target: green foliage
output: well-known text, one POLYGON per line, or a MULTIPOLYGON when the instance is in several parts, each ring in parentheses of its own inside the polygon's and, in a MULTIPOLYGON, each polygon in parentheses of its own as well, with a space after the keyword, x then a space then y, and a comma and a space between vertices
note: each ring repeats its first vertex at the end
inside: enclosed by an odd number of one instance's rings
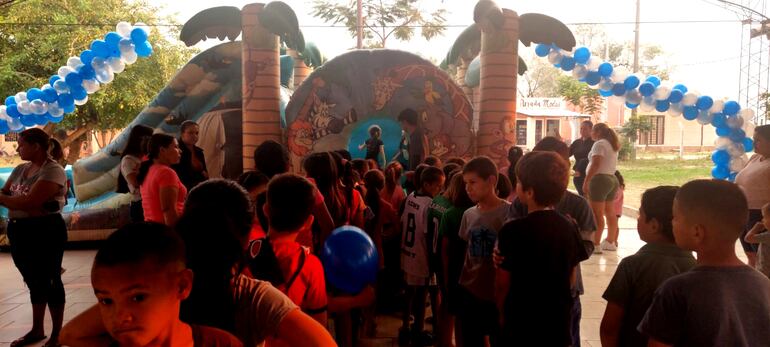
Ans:
MULTIPOLYGON (((370 48, 384 48, 391 37, 401 41, 410 41, 416 33, 416 27, 420 27, 420 35, 428 40, 440 35, 446 30, 446 10, 442 8, 437 9, 431 12, 421 9, 416 0, 363 0, 362 4, 363 22, 363 32, 366 46, 370 48)), ((347 27, 352 37, 356 37, 357 31, 357 0, 340 1, 334 0, 313 0, 313 15, 333 24, 342 23, 347 27)))
POLYGON ((556 84, 556 92, 567 101, 579 108, 582 113, 594 115, 598 114, 601 110, 603 100, 598 91, 590 88, 587 84, 576 80, 571 76, 559 75, 556 84))
POLYGON ((632 115, 624 124, 620 130, 620 134, 631 141, 631 143, 636 143, 637 140, 640 133, 645 132, 651 131, 653 127, 648 117, 636 115, 637 116, 632 115))
POLYGON ((557 82, 561 74, 560 70, 555 68, 544 59, 538 58, 529 62, 529 68, 523 77, 523 82, 518 83, 527 90, 519 94, 528 97, 555 97, 560 96, 557 86, 557 82))
MULTIPOLYGON (((34 87, 40 87, 66 63, 69 57, 79 55, 94 39, 102 39, 107 32, 114 31, 115 24, 121 21, 155 24, 177 24, 172 17, 161 17, 157 8, 145 0, 74 0, 62 1, 28 0, 9 7, 0 15, 0 21, 7 23, 34 23, 0 26, 0 95, 4 97, 34 87)), ((186 62, 196 53, 196 49, 188 49, 174 38, 178 36, 178 26, 163 26, 161 31, 154 26, 149 39, 155 51, 150 58, 141 58, 123 72, 116 75, 115 80, 90 96, 87 105, 79 106, 75 114, 65 115, 65 120, 57 127, 67 129, 74 129, 89 123, 95 124, 95 129, 112 129, 124 127, 140 112, 186 62)))

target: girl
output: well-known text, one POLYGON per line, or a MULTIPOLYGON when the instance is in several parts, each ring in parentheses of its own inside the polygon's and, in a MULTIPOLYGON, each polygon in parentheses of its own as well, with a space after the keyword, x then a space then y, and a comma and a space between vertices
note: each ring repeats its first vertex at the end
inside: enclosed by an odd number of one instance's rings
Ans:
POLYGON ((180 145, 181 154, 181 158, 179 162, 172 166, 175 171, 186 188, 190 190, 200 183, 208 179, 208 174, 205 161, 204 153, 202 149, 196 146, 199 136, 199 127, 197 123, 188 120, 182 123, 180 127, 180 137, 178 141, 180 145))
POLYGON ((371 125, 368 130, 370 135, 370 138, 366 140, 364 144, 359 145, 359 150, 366 148, 366 152, 365 159, 371 159, 377 161, 379 165, 385 165, 386 160, 383 140, 382 142, 381 137, 382 129, 377 125, 371 125))
POLYGON ((176 173, 170 166, 179 162, 181 154, 176 139, 169 135, 159 133, 151 136, 149 143, 149 159, 141 164, 137 177, 137 182, 140 186, 140 191, 142 198, 142 205, 145 216, 145 221, 155 222, 173 226, 181 214, 187 194, 187 190, 180 180, 176 173))
POLYGON ((131 193, 130 214, 130 220, 133 222, 139 222, 144 221, 144 213, 142 207, 142 200, 137 177, 142 160, 147 154, 147 146, 149 139, 152 135, 153 129, 145 125, 137 124, 131 130, 126 146, 121 155, 120 170, 118 178, 117 193, 131 193))
POLYGON ((597 226, 597 230, 594 241, 596 250, 617 251, 617 237, 618 219, 614 203, 616 193, 620 184, 615 176, 620 143, 617 135, 606 123, 599 123, 592 128, 592 137, 595 142, 589 154, 589 163, 585 180, 582 189, 587 196, 593 211, 597 226), (602 233, 606 224, 608 232, 607 239, 601 241, 602 233))

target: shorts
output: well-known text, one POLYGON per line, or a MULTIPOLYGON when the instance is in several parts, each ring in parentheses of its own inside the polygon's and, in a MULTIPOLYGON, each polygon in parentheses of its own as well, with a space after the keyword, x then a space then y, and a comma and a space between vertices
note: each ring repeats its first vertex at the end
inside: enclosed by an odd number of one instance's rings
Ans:
POLYGON ((405 272, 404 277, 407 285, 412 286, 436 286, 438 282, 435 274, 433 274, 428 277, 418 276, 410 274, 405 272))
POLYGON ((615 200, 615 196, 619 187, 619 183, 615 175, 599 174, 593 176, 589 184, 589 200, 592 202, 612 202, 615 200))
POLYGON ((757 209, 749 209, 749 215, 748 220, 746 226, 739 239, 740 242, 745 252, 752 253, 758 253, 759 244, 752 244, 745 241, 745 237, 750 230, 754 227, 754 225, 762 221, 762 217, 761 210, 757 209))

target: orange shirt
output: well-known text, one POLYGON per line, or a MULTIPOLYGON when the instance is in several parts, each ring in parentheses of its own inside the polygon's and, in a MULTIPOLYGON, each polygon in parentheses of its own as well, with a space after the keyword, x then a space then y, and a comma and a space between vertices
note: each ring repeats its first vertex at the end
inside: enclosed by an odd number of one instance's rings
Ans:
POLYGON ((142 199, 142 207, 144 211, 145 221, 157 222, 165 224, 165 220, 160 202, 160 189, 166 187, 176 187, 178 190, 176 208, 178 215, 181 215, 186 197, 187 191, 174 170, 168 166, 160 164, 153 164, 150 168, 140 188, 142 199))

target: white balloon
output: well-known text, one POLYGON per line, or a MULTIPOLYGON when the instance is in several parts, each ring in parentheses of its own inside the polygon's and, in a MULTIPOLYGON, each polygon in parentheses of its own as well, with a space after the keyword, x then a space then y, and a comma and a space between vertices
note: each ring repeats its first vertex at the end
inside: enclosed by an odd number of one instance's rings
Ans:
POLYGON ((679 103, 671 103, 669 109, 667 112, 668 115, 672 117, 677 117, 683 114, 683 106, 679 103))
POLYGON ((75 72, 75 70, 74 69, 69 67, 70 66, 63 66, 58 69, 57 74, 63 79, 70 73, 75 72))
POLYGON ((690 106, 695 105, 699 96, 697 93, 693 92, 689 92, 684 95, 682 102, 682 106, 690 106))
POLYGON ((25 101, 27 100, 27 96, 26 92, 17 92, 19 93, 15 94, 14 99, 16 101, 17 105, 23 101, 25 101))
POLYGON ((40 87, 41 90, 44 91, 48 89, 53 89, 53 87, 48 83, 47 83, 40 87))
POLYGON ((753 109, 749 108, 745 108, 739 111, 739 116, 745 120, 745 121, 749 121, 754 119, 755 113, 753 109))
POLYGON ((573 70, 572 69, 572 74, 576 79, 580 79, 585 78, 588 72, 588 70, 586 66, 578 65, 577 64, 573 70))
POLYGON ((697 122, 702 125, 707 125, 711 123, 713 119, 713 114, 706 110, 702 111, 701 110, 696 120, 697 122))
POLYGON ((108 59, 107 63, 110 67, 112 69, 113 73, 120 73, 124 71, 125 67, 125 63, 121 62, 121 58, 114 57, 112 57, 108 59))
POLYGON ((589 70, 594 71, 598 70, 599 67, 603 61, 599 58, 594 56, 592 56, 589 60, 586 66, 589 70))
POLYGON ((75 69, 80 65, 82 65, 82 62, 80 58, 78 57, 72 56, 74 57, 70 57, 67 62, 67 66, 73 69, 75 69))
POLYGON ((642 101, 643 97, 637 89, 633 89, 633 90, 628 91, 625 96, 627 101, 628 102, 632 104, 640 104, 642 101))
POLYGON ((46 113, 47 112, 47 108, 46 103, 41 100, 37 99, 30 102, 30 109, 32 113, 33 114, 38 115, 42 115, 46 113))
POLYGON ((733 172, 739 172, 747 165, 748 161, 746 158, 745 153, 744 155, 736 158, 733 158, 730 162, 730 171, 733 172))
POLYGON ((24 128, 23 124, 21 124, 20 120, 17 118, 12 118, 8 121, 7 122, 10 130, 16 132, 24 128))
POLYGON ((122 54, 128 52, 135 52, 135 46, 132 41, 131 39, 127 38, 123 39, 119 42, 119 49, 122 54))
POLYGON ((58 102, 53 102, 55 103, 49 103, 48 106, 48 112, 54 117, 59 117, 63 115, 64 114, 64 110, 60 107, 59 108, 58 102))
POLYGON ((639 109, 644 112, 651 112, 655 110, 656 103, 653 97, 644 97, 642 100, 641 104, 639 105, 639 109))
POLYGON ((723 111, 725 102, 722 100, 714 100, 713 103, 712 107, 708 110, 712 113, 718 113, 723 111))
POLYGON ((611 79, 613 83, 623 83, 628 75, 628 71, 625 67, 621 66, 614 68, 611 78, 611 79))
POLYGON ((100 85, 98 81, 91 79, 87 80, 84 80, 82 85, 87 92, 88 94, 92 94, 96 92, 100 89, 100 85))
POLYGON ((22 101, 17 103, 17 110, 23 115, 28 115, 32 113, 29 101, 25 100, 22 101))
POLYGON ((744 130, 746 134, 746 136, 750 138, 753 137, 756 126, 753 122, 753 121, 748 120, 750 121, 744 121, 744 130))
POLYGON ((132 29, 132 25, 129 23, 124 21, 120 21, 116 26, 116 32, 122 36, 125 37, 129 37, 132 29))
POLYGON ((555 64, 560 63, 563 57, 563 54, 558 50, 553 49, 550 53, 549 52, 548 59, 551 64, 555 64))
POLYGON ((110 69, 104 69, 96 72, 96 80, 101 83, 104 84, 112 82, 114 79, 114 75, 110 69))
POLYGON ((733 129, 739 129, 743 128, 744 123, 744 119, 742 117, 736 116, 731 116, 727 117, 727 126, 733 129))
POLYGON ((55 81, 53 86, 59 95, 60 94, 68 93, 69 92, 69 88, 65 81, 60 79, 60 80, 55 81))
POLYGON ((75 99, 75 105, 80 106, 85 105, 88 101, 88 97, 87 95, 84 99, 80 100, 75 99))
POLYGON ((7 122, 8 118, 10 118, 7 114, 7 107, 4 105, 0 105, 0 119, 6 120, 7 122))
POLYGON ((95 71, 96 70, 97 71, 106 67, 106 61, 104 58, 100 57, 96 57, 92 60, 91 64, 95 71))
POLYGON ((745 150, 742 144, 739 144, 732 142, 727 146, 727 150, 732 158, 743 156, 745 154, 745 150))
POLYGON ((654 95, 653 93, 656 100, 666 100, 670 97, 671 90, 669 87, 662 85, 655 89, 654 95))
POLYGON ((121 54, 121 59, 126 65, 130 65, 135 63, 137 61, 138 57, 137 53, 133 51, 129 52, 126 52, 121 54))
POLYGON ((608 79, 602 79, 602 81, 598 84, 599 88, 599 89, 607 91, 611 90, 613 86, 613 83, 608 79))

